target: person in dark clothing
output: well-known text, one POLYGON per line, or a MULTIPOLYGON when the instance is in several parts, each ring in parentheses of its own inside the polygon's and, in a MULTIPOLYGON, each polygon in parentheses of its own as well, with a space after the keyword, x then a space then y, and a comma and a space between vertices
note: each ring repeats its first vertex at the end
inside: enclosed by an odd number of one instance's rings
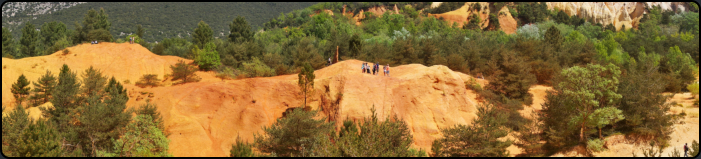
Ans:
POLYGON ((379 74, 379 63, 376 62, 374 68, 376 70, 377 70, 375 75, 379 74))
POLYGON ((371 70, 370 66, 368 66, 370 65, 366 63, 366 73, 371 74, 370 70, 371 72, 371 70))
POLYGON ((375 63, 372 68, 372 74, 375 75, 377 70, 376 70, 375 66, 377 65, 375 63))

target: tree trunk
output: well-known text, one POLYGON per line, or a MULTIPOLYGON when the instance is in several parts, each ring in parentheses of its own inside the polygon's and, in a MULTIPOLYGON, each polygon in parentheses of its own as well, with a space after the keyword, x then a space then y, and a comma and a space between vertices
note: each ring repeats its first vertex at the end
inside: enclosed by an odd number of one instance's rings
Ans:
POLYGON ((604 139, 602 137, 601 131, 601 128, 599 128, 599 135, 600 139, 604 139))
POLYGON ((580 141, 583 142, 585 141, 584 136, 585 128, 586 118, 584 118, 584 122, 582 122, 580 130, 580 141))

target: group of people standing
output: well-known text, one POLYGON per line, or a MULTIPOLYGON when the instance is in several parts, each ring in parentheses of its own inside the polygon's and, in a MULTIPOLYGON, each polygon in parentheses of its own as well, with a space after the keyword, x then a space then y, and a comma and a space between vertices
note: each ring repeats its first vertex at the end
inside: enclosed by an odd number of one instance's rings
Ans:
MULTIPOLYGON (((370 70, 371 66, 367 63, 363 63, 361 67, 362 71, 362 73, 366 73, 371 74, 371 72, 370 70)), ((373 75, 377 75, 380 70, 379 69, 379 63, 376 62, 372 67, 372 73, 373 75)), ((384 76, 389 76, 389 64, 388 64, 384 66, 383 67, 384 76)))

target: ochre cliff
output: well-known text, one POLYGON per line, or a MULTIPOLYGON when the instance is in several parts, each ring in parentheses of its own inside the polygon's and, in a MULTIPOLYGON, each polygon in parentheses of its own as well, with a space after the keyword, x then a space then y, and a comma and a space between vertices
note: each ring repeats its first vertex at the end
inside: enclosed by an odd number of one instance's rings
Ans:
MULTIPOLYGON (((248 142, 253 142, 253 133, 262 133, 262 127, 272 125, 286 110, 303 105, 303 98, 297 85, 297 75, 287 75, 263 78, 251 78, 235 80, 223 80, 215 78, 213 72, 196 72, 203 80, 199 82, 150 88, 140 88, 133 85, 143 74, 157 74, 159 79, 163 79, 163 75, 172 73, 169 67, 182 58, 170 56, 159 56, 136 44, 101 43, 96 45, 84 44, 68 48, 71 53, 62 56, 62 51, 50 55, 16 60, 3 58, 3 104, 15 103, 9 88, 22 73, 31 81, 36 81, 47 69, 57 76, 61 65, 66 64, 75 72, 81 73, 91 66, 102 71, 108 77, 114 76, 120 82, 127 80, 132 84, 124 84, 130 98, 126 107, 133 108, 149 102, 156 104, 164 119, 166 127, 170 134, 170 152, 177 156, 228 156, 229 150, 238 135, 248 142)), ((390 76, 363 74, 359 68, 363 61, 347 60, 315 71, 315 93, 307 102, 312 108, 321 110, 320 117, 327 116, 339 126, 346 119, 358 121, 371 115, 371 108, 375 106, 380 121, 395 115, 407 122, 414 139, 413 147, 429 150, 432 141, 441 135, 439 129, 461 124, 470 124, 475 116, 477 103, 473 92, 466 89, 464 82, 472 78, 462 73, 454 72, 444 66, 439 65, 428 67, 418 64, 414 64, 391 67, 390 76)), ((38 107, 28 109, 33 118, 39 117, 38 107)), ((51 107, 50 102, 40 107, 51 107)), ((479 83, 486 84, 484 80, 478 79, 479 83)))

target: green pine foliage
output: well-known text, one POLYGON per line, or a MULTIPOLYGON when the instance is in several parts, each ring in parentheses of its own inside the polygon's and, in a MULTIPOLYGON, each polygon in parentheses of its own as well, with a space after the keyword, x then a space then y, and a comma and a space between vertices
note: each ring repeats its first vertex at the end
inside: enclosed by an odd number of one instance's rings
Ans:
POLYGON ((137 86, 143 88, 148 86, 153 87, 161 86, 160 85, 160 79, 158 79, 156 74, 145 74, 134 84, 137 86))
POLYGON ((159 128, 150 115, 138 115, 134 117, 133 121, 126 126, 122 137, 116 140, 112 139, 112 147, 104 149, 108 151, 98 151, 96 156, 105 157, 173 157, 172 154, 168 153, 169 145, 169 140, 159 128))
POLYGON ((86 70, 85 71, 81 76, 83 80, 82 83, 81 92, 85 97, 96 95, 100 96, 104 93, 103 89, 107 83, 107 77, 103 76, 101 71, 94 69, 92 66, 86 70))
POLYGON ((204 48, 206 44, 213 40, 213 32, 209 25, 203 21, 200 21, 195 29, 194 28, 192 42, 195 46, 202 47, 204 48))
POLYGON ((29 82, 24 75, 25 74, 22 74, 15 83, 12 84, 11 93, 12 91, 13 96, 17 102, 17 103, 22 104, 22 101, 26 100, 26 99, 29 95, 30 87, 28 87, 30 83, 29 82))
POLYGON ((197 68, 193 66, 187 64, 183 61, 181 60, 175 65, 169 67, 172 69, 173 81, 179 80, 181 81, 177 83, 182 84, 190 82, 196 82, 200 80, 199 75, 198 77, 195 73, 197 70, 197 68))
POLYGON ((96 94, 89 96, 82 108, 81 114, 78 118, 81 124, 80 131, 84 138, 81 138, 81 143, 86 146, 89 156, 96 156, 99 149, 108 148, 111 144, 111 140, 119 139, 120 131, 130 122, 130 112, 125 112, 126 106, 126 98, 115 91, 116 87, 112 87, 112 91, 104 101, 101 101, 101 96, 96 94))
POLYGON ((496 139, 504 137, 510 132, 504 125, 506 122, 506 115, 502 113, 499 113, 491 103, 486 105, 480 105, 478 108, 477 118, 473 121, 471 126, 461 125, 445 129, 440 129, 444 137, 434 140, 432 149, 434 154, 433 156, 474 157, 505 157, 510 155, 505 149, 514 142, 510 140, 502 141, 496 139))
MULTIPOLYGON (((585 67, 576 66, 563 70, 557 78, 557 81, 553 91, 549 91, 546 96, 546 100, 542 110, 539 114, 539 120, 544 122, 540 128, 544 133, 544 137, 547 142, 544 148, 548 151, 555 151, 567 146, 571 146, 578 143, 584 143, 590 135, 594 133, 591 129, 587 130, 590 125, 598 125, 591 120, 595 114, 597 109, 612 106, 616 107, 624 95, 618 94, 620 74, 619 68, 612 64, 606 66, 594 65, 589 64, 585 67)), ((616 122, 608 120, 601 120, 603 125, 616 122)), ((627 113, 621 113, 628 119, 627 113)), ((612 116, 620 116, 619 113, 612 116)), ((620 108, 625 112, 626 109, 620 108)))
POLYGON ((47 70, 46 74, 42 75, 37 81, 38 82, 32 82, 35 88, 31 91, 34 93, 31 98, 34 102, 31 104, 34 106, 40 105, 49 102, 52 96, 53 89, 54 89, 57 83, 56 78, 51 72, 47 70))
POLYGON ((114 77, 112 77, 109 81, 109 82, 106 86, 104 90, 107 94, 109 94, 113 91, 117 92, 117 93, 122 95, 126 97, 128 100, 126 88, 125 89, 119 81, 118 83, 114 77), (117 89, 112 89, 112 87, 114 87, 117 89))
POLYGON ((253 36, 254 34, 249 23, 248 22, 245 17, 237 16, 229 25, 230 29, 230 33, 228 37, 229 41, 232 42, 238 42, 249 41, 253 40, 253 36))
POLYGON ((345 121, 336 144, 339 149, 341 156, 346 157, 415 157, 421 155, 426 152, 417 152, 409 147, 413 139, 407 124, 396 116, 391 117, 381 122, 380 123, 373 105, 371 109, 372 114, 370 117, 366 117, 362 122, 356 123, 352 121, 345 121))
POLYGON ((22 105, 17 105, 13 111, 6 115, 2 115, 2 150, 3 154, 9 157, 15 157, 20 156, 19 151, 19 147, 22 145, 19 145, 20 139, 23 132, 32 121, 28 116, 28 114, 22 105))
POLYGON ((697 156, 699 153, 699 143, 695 140, 694 140, 689 148, 689 150, 688 155, 691 156, 697 156))
POLYGON ((19 157, 60 157, 63 152, 61 144, 59 140, 59 134, 54 127, 49 124, 48 121, 42 120, 37 121, 29 124, 26 129, 23 130, 17 143, 19 146, 17 150, 19 157))
POLYGON ((235 144, 232 144, 232 148, 230 151, 230 157, 256 157, 255 153, 252 150, 253 144, 246 143, 239 138, 238 136, 235 144))
POLYGON ((14 39, 12 34, 6 27, 2 27, 2 57, 13 57, 17 56, 16 45, 15 39, 14 39))
MULTIPOLYGON (((157 107, 155 104, 149 103, 147 103, 142 105, 134 112, 138 115, 146 115, 150 116, 153 121, 162 132, 166 133, 165 126, 165 124, 161 115, 160 112, 157 111, 157 107)), ((165 135, 168 136, 168 134, 165 135)))
POLYGON ((325 122, 326 118, 320 119, 312 119, 317 114, 318 110, 310 111, 306 111, 301 108, 296 108, 284 117, 279 119, 272 126, 263 128, 264 134, 260 135, 255 135, 255 143, 257 149, 264 153, 274 153, 280 156, 297 156, 302 157, 311 156, 311 152, 317 148, 313 145, 318 145, 326 136, 326 135, 333 131, 333 122, 327 123, 325 122))
POLYGON ((302 93, 303 93, 304 99, 304 105, 306 108, 307 104, 307 98, 313 96, 314 89, 314 78, 315 80, 314 70, 310 64, 308 63, 304 63, 304 67, 303 67, 301 72, 298 75, 298 84, 302 93))
POLYGON ((67 132, 72 126, 71 119, 74 115, 73 113, 79 103, 77 103, 78 93, 79 95, 79 89, 81 85, 76 77, 76 73, 71 71, 68 66, 64 64, 60 71, 58 78, 58 82, 52 93, 53 96, 50 100, 54 107, 52 108, 41 108, 44 116, 50 119, 50 120, 56 127, 59 132, 67 132))
POLYGON ((20 44, 20 54, 17 54, 19 55, 14 57, 19 58, 28 57, 41 56, 40 51, 41 47, 38 45, 40 45, 39 36, 39 31, 35 30, 36 29, 34 25, 30 23, 26 23, 24 27, 22 29, 22 35, 19 42, 20 44))

